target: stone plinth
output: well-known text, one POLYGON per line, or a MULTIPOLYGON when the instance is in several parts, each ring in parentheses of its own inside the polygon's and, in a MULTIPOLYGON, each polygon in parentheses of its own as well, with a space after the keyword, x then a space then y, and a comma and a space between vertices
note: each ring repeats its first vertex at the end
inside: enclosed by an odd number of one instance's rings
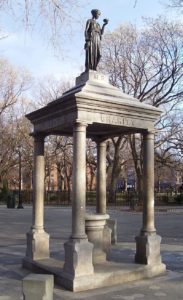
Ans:
POLYGON ((53 293, 54 279, 53 275, 35 274, 30 274, 24 278, 23 281, 22 285, 23 287, 23 292, 24 300, 53 300, 53 293))
POLYGON ((98 72, 97 71, 89 70, 88 72, 84 72, 79 76, 76 78, 76 86, 78 86, 85 83, 90 80, 92 82, 94 82, 104 84, 104 83, 109 84, 109 78, 108 76, 98 72))
POLYGON ((136 249, 135 262, 137 263, 151 265, 161 264, 161 260, 160 249, 161 238, 159 235, 153 234, 149 234, 147 235, 141 235, 136 237, 136 249))
POLYGON ((109 217, 109 215, 105 214, 86 214, 85 221, 86 231, 88 238, 89 241, 94 245, 93 254, 93 262, 94 264, 104 262, 106 261, 106 253, 104 250, 104 227, 106 223, 106 221, 109 217))
POLYGON ((34 260, 48 258, 49 256, 49 234, 48 234, 43 230, 37 231, 31 230, 31 231, 27 233, 27 244, 26 257, 34 260))
POLYGON ((64 244, 65 252, 65 262, 63 270, 63 277, 71 281, 72 283, 78 277, 91 275, 94 272, 92 260, 92 255, 93 245, 86 239, 80 239, 74 240, 76 239, 70 239, 69 241, 64 244))

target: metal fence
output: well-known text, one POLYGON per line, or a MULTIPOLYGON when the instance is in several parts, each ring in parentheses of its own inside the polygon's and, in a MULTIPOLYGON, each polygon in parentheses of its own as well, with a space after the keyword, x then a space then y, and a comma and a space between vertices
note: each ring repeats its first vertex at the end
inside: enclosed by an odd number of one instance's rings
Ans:
MULTIPOLYGON (((129 206, 130 208, 134 208, 139 205, 138 196, 137 192, 128 190, 130 191, 121 191, 115 193, 115 200, 109 203, 108 194, 107 192, 107 204, 115 206, 129 206)), ((68 191, 45 191, 44 199, 46 205, 67 206, 71 205, 71 196, 68 191)), ((155 193, 155 205, 183 205, 183 193, 172 193, 166 192, 168 193, 155 193)), ((32 190, 21 191, 21 200, 24 204, 31 205, 33 201, 33 194, 32 190)), ((96 205, 96 191, 86 191, 86 205, 96 205)), ((19 191, 11 191, 11 197, 13 197, 16 205, 18 204, 19 200, 19 191)), ((7 204, 7 198, 5 194, 2 198, 0 194, 0 203, 7 204)))

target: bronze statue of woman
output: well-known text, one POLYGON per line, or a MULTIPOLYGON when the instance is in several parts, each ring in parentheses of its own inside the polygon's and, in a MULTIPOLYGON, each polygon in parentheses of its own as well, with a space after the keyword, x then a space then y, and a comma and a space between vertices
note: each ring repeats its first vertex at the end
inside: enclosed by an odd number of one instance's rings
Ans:
POLYGON ((85 32, 85 46, 86 54, 85 67, 85 71, 92 70, 97 70, 97 66, 101 57, 101 38, 104 31, 104 27, 108 24, 108 19, 104 19, 103 21, 104 23, 101 30, 100 24, 95 21, 99 18, 99 17, 101 13, 98 9, 94 9, 91 11, 92 17, 92 19, 87 20, 85 32))

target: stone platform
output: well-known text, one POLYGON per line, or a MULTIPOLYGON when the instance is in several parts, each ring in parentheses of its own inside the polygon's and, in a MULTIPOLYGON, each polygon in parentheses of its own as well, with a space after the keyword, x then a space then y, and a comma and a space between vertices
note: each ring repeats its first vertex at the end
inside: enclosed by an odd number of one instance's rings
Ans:
POLYGON ((89 276, 81 276, 74 279, 75 281, 67 279, 63 277, 63 266, 64 262, 53 258, 45 259, 34 261, 24 258, 23 262, 23 266, 35 272, 53 274, 55 283, 69 290, 76 292, 89 290, 97 288, 106 287, 112 286, 124 283, 142 279, 147 278, 151 278, 159 275, 165 273, 166 267, 163 263, 150 265, 145 265, 130 263, 118 263, 110 261, 103 263, 94 265, 94 274, 89 276))

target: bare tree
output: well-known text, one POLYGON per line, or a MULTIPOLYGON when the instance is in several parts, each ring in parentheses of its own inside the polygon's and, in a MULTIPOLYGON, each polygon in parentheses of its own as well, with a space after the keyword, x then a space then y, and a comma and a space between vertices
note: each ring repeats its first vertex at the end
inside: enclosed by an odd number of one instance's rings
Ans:
POLYGON ((107 167, 108 173, 107 171, 108 177, 108 182, 109 196, 108 201, 114 203, 115 201, 115 195, 117 183, 117 181, 120 175, 121 174, 126 163, 129 158, 129 155, 127 155, 128 151, 127 150, 128 145, 127 142, 127 137, 122 135, 118 137, 120 138, 113 138, 107 142, 107 157, 108 169, 107 167))
POLYGON ((0 118, 2 114, 2 113, 16 103, 22 97, 23 97, 24 92, 30 87, 31 77, 29 73, 27 71, 23 70, 19 70, 10 65, 7 60, 1 59, 0 60, 0 118))
POLYGON ((37 109, 42 107, 46 105, 50 102, 62 96, 63 92, 64 92, 70 88, 71 88, 72 81, 65 81, 63 80, 59 81, 52 77, 46 77, 42 79, 35 84, 33 93, 33 98, 37 100, 34 103, 34 109, 37 109))
POLYGON ((170 7, 173 8, 171 7, 178 9, 183 8, 183 1, 181 0, 169 0, 169 7, 170 7))
MULTIPOLYGON (((165 112, 160 121, 156 124, 157 128, 161 129, 162 123, 168 128, 167 118, 169 118, 171 112, 181 104, 183 93, 183 66, 182 62, 183 40, 183 29, 181 24, 176 22, 170 22, 163 18, 159 18, 154 20, 144 20, 145 26, 139 31, 132 25, 126 25, 122 26, 112 33, 107 34, 103 43, 104 47, 103 52, 103 63, 101 69, 110 74, 110 80, 112 84, 119 87, 124 92, 138 98, 140 102, 145 102, 157 107, 161 106, 165 112)), ((137 183, 140 199, 142 192, 142 155, 141 151, 142 141, 139 135, 131 135, 130 140, 131 149, 138 181, 137 183)), ((170 134, 167 129, 166 134, 170 140, 170 134)))
POLYGON ((24 0, 20 1, 16 0, 0 0, 0 10, 6 13, 12 17, 17 22, 23 22, 25 29, 31 31, 29 32, 36 31, 41 32, 42 36, 46 37, 47 41, 51 42, 54 47, 58 47, 62 50, 65 42, 65 41, 72 32, 74 28, 73 23, 79 22, 80 16, 76 14, 76 10, 84 3, 80 0, 48 0, 44 1, 40 0, 24 0))
POLYGON ((3 185, 3 181, 8 180, 8 176, 12 169, 16 167, 17 163, 17 150, 18 144, 21 144, 22 140, 22 135, 20 139, 20 133, 18 130, 19 125, 19 121, 17 121, 17 117, 19 113, 15 108, 25 97, 24 92, 30 87, 31 77, 29 73, 24 70, 20 70, 15 68, 11 65, 4 59, 0 59, 0 125, 0 141, 1 145, 0 150, 0 179, 1 185, 3 185))
POLYGON ((87 146, 86 157, 86 186, 87 190, 91 191, 95 188, 96 184, 96 180, 97 162, 97 148, 96 143, 91 140, 92 139, 87 139, 87 143, 86 148, 87 146))
POLYGON ((1 120, 0 133, 0 179, 0 185, 3 186, 3 183, 7 180, 7 176, 10 169, 14 166, 15 162, 14 152, 16 147, 16 142, 14 138, 13 137, 14 125, 12 121, 10 119, 8 124, 5 126, 3 122, 1 120))
POLYGON ((30 135, 29 137, 30 129, 30 124, 28 120, 23 117, 16 117, 16 112, 14 111, 12 115, 6 120, 6 122, 1 119, 0 136, 0 185, 2 186, 5 181, 11 184, 14 184, 16 188, 19 178, 18 179, 19 158, 19 153, 21 156, 22 170, 26 169, 30 179, 29 185, 31 185, 32 175, 33 144, 30 135))
POLYGON ((70 199, 71 186, 72 168, 72 159, 73 155, 72 150, 73 143, 72 142, 72 138, 61 136, 50 136, 48 140, 50 145, 49 156, 51 159, 51 166, 55 165, 57 169, 58 174, 59 174, 61 186, 60 185, 61 190, 68 190, 68 199, 70 199))

